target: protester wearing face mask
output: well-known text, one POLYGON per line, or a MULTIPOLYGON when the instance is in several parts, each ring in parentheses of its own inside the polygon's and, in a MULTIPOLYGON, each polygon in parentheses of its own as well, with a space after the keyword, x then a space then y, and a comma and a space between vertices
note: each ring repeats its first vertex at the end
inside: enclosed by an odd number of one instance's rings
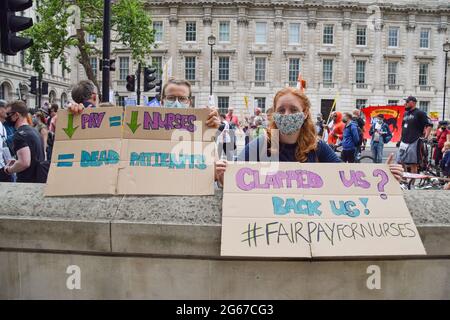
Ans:
MULTIPOLYGON (((265 162, 270 161, 275 152, 278 156, 278 161, 285 162, 315 163, 313 162, 330 163, 341 162, 331 148, 324 142, 318 139, 313 120, 311 116, 311 107, 309 99, 302 93, 298 90, 294 88, 284 88, 275 95, 273 106, 274 106, 273 122, 269 126, 267 137, 261 137, 251 142, 241 153, 238 158, 239 161, 258 161, 265 162), (279 129, 279 139, 278 150, 273 150, 272 145, 276 145, 276 143, 272 143, 273 133, 271 129, 279 129)), ((216 179, 220 185, 223 185, 223 177, 228 163, 224 160, 220 160, 216 162, 216 179)), ((389 160, 390 171, 399 181, 403 174, 403 169, 400 165, 390 164, 393 154, 389 160)))
MULTIPOLYGON (((162 107, 171 108, 188 108, 192 107, 192 97, 191 84, 186 80, 179 80, 171 78, 163 87, 162 92, 161 103, 162 107)), ((206 125, 211 128, 218 128, 221 124, 218 112, 214 109, 210 109, 210 112, 207 120, 206 125)))
POLYGON ((375 119, 368 133, 372 136, 371 143, 371 150, 373 158, 375 163, 381 163, 382 161, 384 145, 386 143, 392 138, 392 134, 390 130, 388 125, 384 121, 384 114, 379 114, 375 119))
POLYGON ((27 121, 28 109, 23 101, 15 101, 7 104, 7 120, 14 124, 17 130, 14 135, 13 142, 14 151, 17 156, 17 160, 11 160, 4 169, 5 173, 10 175, 17 172, 17 182, 30 183, 38 182, 37 179, 37 168, 40 162, 44 161, 45 156, 42 141, 37 131, 29 125, 27 121))
POLYGON ((411 95, 406 100, 405 108, 405 112, 402 123, 402 133, 401 140, 397 157, 397 162, 403 165, 406 169, 410 168, 412 173, 418 173, 418 168, 420 161, 420 150, 422 147, 420 141, 421 136, 428 139, 433 125, 425 112, 416 108, 417 99, 411 95))

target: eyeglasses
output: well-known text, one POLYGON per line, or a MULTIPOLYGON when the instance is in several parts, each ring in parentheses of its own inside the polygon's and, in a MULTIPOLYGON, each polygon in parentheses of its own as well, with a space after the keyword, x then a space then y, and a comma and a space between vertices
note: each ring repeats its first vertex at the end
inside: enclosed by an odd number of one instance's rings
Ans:
POLYGON ((166 96, 165 99, 166 100, 170 102, 175 102, 177 100, 181 103, 185 103, 185 104, 190 102, 190 97, 186 96, 166 96))

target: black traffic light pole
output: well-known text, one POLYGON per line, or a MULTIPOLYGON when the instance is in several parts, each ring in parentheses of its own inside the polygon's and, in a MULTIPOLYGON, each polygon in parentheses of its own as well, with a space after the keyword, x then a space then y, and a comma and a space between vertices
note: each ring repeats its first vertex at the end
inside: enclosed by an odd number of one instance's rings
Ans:
POLYGON ((102 102, 109 102, 110 73, 110 14, 111 0, 104 0, 104 8, 103 31, 103 52, 102 56, 103 60, 102 67, 102 102))
POLYGON ((138 67, 136 74, 137 80, 136 87, 137 101, 137 105, 140 105, 140 98, 141 90, 140 92, 141 68, 141 62, 140 64, 139 62, 138 67))

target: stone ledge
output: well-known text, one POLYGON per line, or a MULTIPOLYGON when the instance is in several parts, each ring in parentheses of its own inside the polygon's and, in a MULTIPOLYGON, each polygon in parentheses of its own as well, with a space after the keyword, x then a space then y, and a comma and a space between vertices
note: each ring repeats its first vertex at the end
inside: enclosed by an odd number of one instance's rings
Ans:
MULTIPOLYGON (((16 184, 0 183, 0 216, 51 218, 88 221, 97 220, 105 220, 110 221, 115 220, 138 221, 167 224, 220 225, 221 221, 222 199, 222 190, 217 190, 214 196, 97 196, 43 197, 44 184, 16 184)), ((404 197, 414 220, 417 225, 445 224, 450 225, 450 192, 438 190, 421 191, 412 190, 405 192, 404 197)))

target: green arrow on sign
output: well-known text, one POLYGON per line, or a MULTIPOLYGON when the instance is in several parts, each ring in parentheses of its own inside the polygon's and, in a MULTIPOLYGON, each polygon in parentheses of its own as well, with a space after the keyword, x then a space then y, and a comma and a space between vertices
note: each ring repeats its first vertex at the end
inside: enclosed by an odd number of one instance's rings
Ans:
POLYGON ((138 111, 132 111, 131 119, 131 123, 127 123, 128 128, 129 127, 133 134, 134 134, 141 124, 139 124, 137 123, 138 117, 138 111))
POLYGON ((74 115, 72 114, 68 114, 68 123, 67 128, 63 128, 64 132, 66 133, 69 138, 73 138, 72 137, 78 127, 73 127, 73 123, 74 115))

